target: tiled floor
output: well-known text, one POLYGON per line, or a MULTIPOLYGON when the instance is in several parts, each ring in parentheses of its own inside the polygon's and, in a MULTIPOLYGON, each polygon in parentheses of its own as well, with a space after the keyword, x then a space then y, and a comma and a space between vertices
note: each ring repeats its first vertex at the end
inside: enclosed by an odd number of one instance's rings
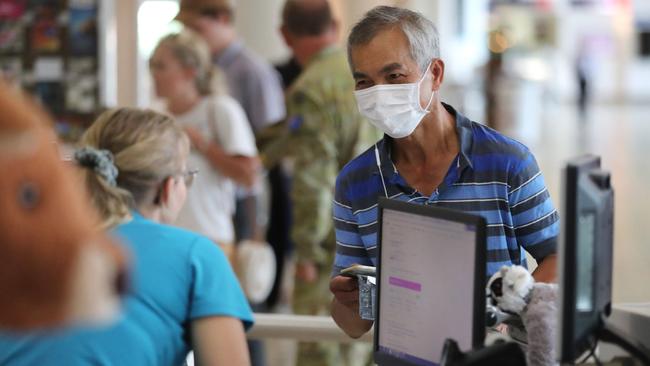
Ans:
POLYGON ((602 166, 612 172, 612 180, 615 191, 615 225, 613 293, 614 302, 650 302, 650 235, 646 232, 650 227, 650 113, 650 104, 637 105, 594 105, 584 120, 579 118, 574 107, 570 105, 551 105, 544 108, 544 115, 536 125, 509 129, 504 131, 529 146, 536 156, 543 171, 554 202, 559 208, 561 193, 561 170, 567 159, 586 153, 592 153, 602 156, 602 166))

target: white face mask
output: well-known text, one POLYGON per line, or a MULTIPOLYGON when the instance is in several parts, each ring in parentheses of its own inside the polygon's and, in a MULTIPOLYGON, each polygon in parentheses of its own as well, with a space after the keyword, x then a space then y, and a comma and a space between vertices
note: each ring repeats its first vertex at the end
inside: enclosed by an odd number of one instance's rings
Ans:
POLYGON ((433 99, 433 93, 425 109, 420 106, 420 86, 425 77, 431 73, 429 71, 430 63, 422 77, 417 83, 377 85, 364 90, 354 91, 360 113, 370 121, 375 126, 388 135, 394 138, 402 138, 411 134, 419 124, 423 118, 429 111, 428 109, 433 99))

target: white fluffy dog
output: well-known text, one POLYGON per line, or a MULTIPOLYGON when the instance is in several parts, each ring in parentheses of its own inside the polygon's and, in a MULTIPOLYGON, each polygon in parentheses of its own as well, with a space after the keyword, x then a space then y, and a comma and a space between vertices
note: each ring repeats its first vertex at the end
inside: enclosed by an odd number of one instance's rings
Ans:
POLYGON ((527 352, 527 364, 533 366, 544 366, 557 365, 555 346, 556 332, 558 313, 556 304, 558 289, 557 284, 536 283, 526 268, 519 266, 503 266, 500 271, 494 274, 488 282, 488 288, 495 305, 503 311, 519 315, 527 333, 528 348, 527 352))

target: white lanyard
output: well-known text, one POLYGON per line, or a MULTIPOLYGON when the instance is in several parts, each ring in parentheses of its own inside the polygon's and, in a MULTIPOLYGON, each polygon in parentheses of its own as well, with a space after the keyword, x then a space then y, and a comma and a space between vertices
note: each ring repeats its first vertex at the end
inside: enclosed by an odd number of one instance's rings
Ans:
POLYGON ((381 167, 381 163, 379 153, 377 146, 377 143, 375 143, 375 147, 374 152, 375 150, 376 164, 377 164, 381 179, 386 198, 389 198, 387 191, 387 190, 381 167))

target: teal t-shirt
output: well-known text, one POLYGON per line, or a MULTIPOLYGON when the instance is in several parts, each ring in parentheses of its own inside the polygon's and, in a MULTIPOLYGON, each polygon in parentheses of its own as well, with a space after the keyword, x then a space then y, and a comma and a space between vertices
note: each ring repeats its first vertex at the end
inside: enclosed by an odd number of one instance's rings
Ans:
POLYGON ((14 334, 0 333, 0 365, 181 365, 190 349, 190 322, 194 319, 211 316, 227 316, 241 319, 246 329, 252 325, 253 317, 250 307, 224 254, 214 243, 202 236, 186 230, 153 222, 136 213, 132 220, 116 228, 115 233, 130 253, 130 290, 124 299, 122 314, 114 324, 104 328, 78 328, 27 334, 14 334))

